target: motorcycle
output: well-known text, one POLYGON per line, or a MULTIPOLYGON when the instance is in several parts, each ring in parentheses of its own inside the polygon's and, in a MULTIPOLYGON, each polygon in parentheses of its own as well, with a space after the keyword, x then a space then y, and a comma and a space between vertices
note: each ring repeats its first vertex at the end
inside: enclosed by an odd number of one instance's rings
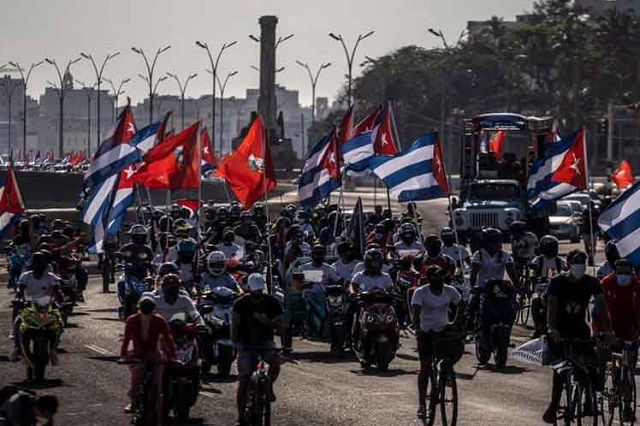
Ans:
POLYGON ((15 307, 22 308, 20 315, 20 346, 27 369, 27 380, 39 382, 44 381, 46 367, 50 361, 51 352, 56 341, 62 325, 59 311, 55 309, 49 296, 32 300, 29 304, 18 300, 14 301, 15 307))
POLYGON ((329 285, 326 289, 325 303, 328 320, 330 344, 330 351, 332 355, 340 357, 344 356, 345 330, 346 315, 345 296, 346 293, 342 285, 329 285))
POLYGON ((203 294, 204 298, 198 302, 197 307, 205 321, 211 330, 211 333, 205 333, 200 335, 200 355, 202 359, 202 371, 205 375, 210 372, 212 365, 217 365, 217 369, 219 377, 228 377, 230 373, 231 367, 236 357, 236 352, 230 337, 231 327, 232 308, 234 301, 239 297, 236 293, 229 289, 224 287, 217 287, 203 294))
POLYGON ((185 315, 181 313, 173 316, 169 323, 177 349, 177 363, 170 366, 166 373, 167 392, 165 392, 165 409, 167 413, 173 411, 178 421, 185 422, 189 417, 190 408, 196 403, 200 386, 199 379, 200 370, 198 354, 199 350, 196 338, 197 334, 196 327, 192 324, 187 324, 185 315))
POLYGON ((395 356, 399 343, 399 329, 397 317, 393 307, 394 299, 392 295, 384 291, 379 291, 364 292, 360 293, 357 300, 359 307, 358 321, 354 322, 352 334, 355 341, 354 350, 362 366, 367 368, 374 363, 380 371, 387 371, 390 363, 395 356))
POLYGON ((61 315, 63 326, 66 328, 68 317, 72 315, 74 307, 77 306, 77 302, 84 302, 83 289, 78 285, 78 281, 75 273, 75 269, 77 266, 77 262, 73 259, 67 259, 68 263, 63 261, 60 262, 59 268, 60 290, 62 295, 62 299, 58 305, 61 315))
POLYGON ((502 280, 489 280, 484 288, 476 287, 472 291, 480 296, 480 306, 478 312, 478 331, 475 340, 476 356, 480 364, 487 364, 493 352, 496 367, 500 369, 506 366, 511 329, 515 319, 515 292, 513 288, 502 280))
POLYGON ((142 293, 152 290, 148 280, 139 278, 140 274, 137 266, 131 263, 125 263, 123 274, 119 279, 117 285, 118 299, 120 303, 120 307, 118 309, 118 315, 120 320, 124 321, 131 315, 135 314, 137 310, 137 305, 142 293))

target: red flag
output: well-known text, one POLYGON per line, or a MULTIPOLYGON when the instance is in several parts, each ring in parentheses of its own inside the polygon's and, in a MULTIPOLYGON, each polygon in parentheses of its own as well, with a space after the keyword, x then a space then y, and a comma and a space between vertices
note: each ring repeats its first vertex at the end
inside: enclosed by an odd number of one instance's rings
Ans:
POLYGON ((189 208, 190 210, 196 214, 197 214, 198 211, 200 206, 200 201, 197 199, 177 199, 179 200, 175 200, 176 204, 189 208))
POLYGON ((338 135, 337 133, 336 138, 338 145, 338 159, 341 165, 343 163, 342 150, 342 146, 344 143, 352 138, 354 122, 353 105, 352 105, 347 112, 343 118, 338 129, 338 135))
POLYGON ((493 133, 489 141, 489 151, 494 153, 495 157, 498 161, 502 160, 503 154, 503 147, 506 135, 504 130, 500 130, 493 133))
POLYGON ((580 190, 587 190, 586 163, 584 133, 584 129, 581 129, 577 134, 572 144, 566 152, 561 163, 552 176, 552 182, 561 183, 565 183, 573 186, 580 190))
POLYGON ((270 150, 261 117, 259 115, 252 124, 242 143, 234 153, 222 160, 213 176, 224 178, 238 200, 245 208, 249 208, 267 193, 276 186, 276 182, 270 150))
POLYGON ((340 166, 338 162, 339 156, 341 149, 338 140, 337 130, 335 128, 323 157, 320 162, 321 169, 326 169, 329 173, 331 179, 338 181, 338 185, 341 185, 341 177, 340 166))
POLYGON ((375 128, 373 136, 374 140, 374 153, 382 155, 389 155, 393 156, 398 154, 397 146, 393 136, 391 121, 391 106, 389 102, 386 107, 382 110, 376 120, 379 124, 375 128))
POLYGON ((208 132, 206 128, 203 128, 201 135, 202 163, 202 168, 204 173, 205 169, 211 170, 218 166, 218 160, 216 159, 212 149, 211 141, 208 132))
POLYGON ((357 136, 363 133, 374 130, 376 124, 376 120, 381 112, 381 108, 377 108, 376 110, 372 112, 369 116, 366 117, 356 125, 352 132, 352 138, 357 136))
POLYGON ((135 181, 151 189, 198 189, 200 182, 199 156, 197 155, 197 139, 199 123, 195 123, 174 136, 167 137, 164 141, 148 151, 144 158, 144 162, 133 176, 135 181), (194 173, 194 161, 197 166, 194 173))
POLYGON ((0 212, 13 213, 15 214, 23 212, 25 209, 21 194, 19 189, 14 171, 12 167, 9 167, 6 180, 4 186, 0 187, 0 212))
POLYGON ((611 177, 618 189, 625 189, 633 184, 634 180, 632 172, 629 164, 626 160, 622 160, 620 165, 614 172, 611 177))
POLYGON ((432 173, 437 183, 444 193, 448 196, 450 192, 448 184, 441 147, 439 139, 436 138, 434 145, 434 150, 432 162, 432 173))

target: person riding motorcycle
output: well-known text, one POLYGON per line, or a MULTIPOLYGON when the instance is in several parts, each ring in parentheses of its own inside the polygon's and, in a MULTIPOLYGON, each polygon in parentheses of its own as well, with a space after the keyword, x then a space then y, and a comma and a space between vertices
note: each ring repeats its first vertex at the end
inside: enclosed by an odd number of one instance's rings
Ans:
POLYGON ((522 221, 514 221, 509 228, 511 235, 511 242, 512 254, 518 275, 521 275, 523 271, 525 271, 529 263, 535 257, 539 242, 535 234, 526 230, 526 223, 522 221))
POLYGON ((190 289, 197 280, 196 273, 196 267, 197 263, 196 258, 197 244, 195 240, 190 237, 179 242, 176 247, 177 257, 175 263, 179 270, 179 276, 185 288, 190 289))
POLYGON ((224 287, 233 291, 237 294, 241 294, 243 293, 242 289, 232 275, 228 273, 226 265, 227 259, 224 253, 220 251, 212 251, 207 257, 206 262, 207 272, 203 274, 199 286, 201 290, 208 288, 212 290, 218 287, 224 287))
POLYGON ((409 223, 404 223, 400 229, 400 240, 394 244, 394 250, 397 256, 401 257, 405 254, 412 254, 415 256, 421 255, 425 252, 425 248, 418 238, 415 227, 409 223))
POLYGON ((334 282, 339 282, 340 278, 333 266, 325 263, 326 253, 325 247, 319 244, 313 246, 311 254, 311 262, 300 265, 300 271, 307 276, 313 275, 314 272, 321 280, 310 283, 312 284, 307 293, 318 294, 324 294, 327 285, 334 282))
POLYGON ((179 276, 170 272, 162 278, 161 285, 161 291, 157 290, 151 293, 144 293, 143 296, 149 294, 153 297, 156 305, 156 312, 165 318, 168 323, 174 315, 181 313, 185 314, 186 318, 194 323, 200 328, 206 327, 204 320, 197 310, 189 296, 181 292, 182 283, 179 276))
POLYGON ((464 266, 470 266, 470 257, 469 253, 465 247, 457 243, 456 231, 449 227, 444 227, 440 233, 440 238, 442 242, 442 248, 441 250, 442 254, 450 257, 454 261, 457 268, 461 268, 464 266))
POLYGON ((121 247, 118 251, 123 257, 124 263, 132 263, 141 271, 149 271, 154 257, 153 252, 148 243, 148 235, 146 227, 144 225, 136 224, 131 227, 128 233, 131 239, 131 242, 121 247))
POLYGON ((255 223, 258 227, 261 232, 265 231, 268 222, 265 207, 263 203, 258 202, 253 205, 252 209, 253 215, 253 219, 255 223))
POLYGON ((434 266, 441 268, 446 275, 447 282, 449 282, 455 271, 455 262, 449 256, 442 254, 442 244, 439 238, 436 235, 432 234, 425 238, 425 245, 426 251, 420 260, 420 272, 423 277, 426 277, 426 272, 429 267, 434 266))
POLYGON ((223 240, 221 244, 216 245, 216 250, 223 252, 228 260, 235 260, 241 262, 244 258, 244 249, 239 245, 234 243, 236 235, 233 229, 227 228, 224 233, 223 240))
POLYGON ((258 248, 261 242, 262 238, 260 230, 254 221, 253 213, 249 210, 245 210, 240 215, 241 223, 234 228, 235 235, 239 236, 245 240, 245 248, 251 252, 258 248))
MULTIPOLYGON (((31 270, 22 273, 18 281, 18 286, 16 296, 16 300, 29 301, 45 297, 50 297, 57 301, 63 300, 60 291, 59 279, 52 273, 48 271, 49 267, 46 255, 40 251, 33 254, 31 261, 31 270)), ((20 334, 19 329, 21 320, 18 309, 14 308, 13 316, 13 328, 12 332, 14 341, 14 348, 9 358, 14 362, 19 360, 21 354, 20 347, 20 334)), ((57 350, 61 329, 59 327, 56 335, 52 336, 51 353, 51 364, 58 365, 57 350)))
POLYGON ((337 247, 337 253, 340 258, 335 262, 332 265, 340 279, 346 283, 350 282, 354 269, 358 262, 355 256, 355 251, 353 245, 348 241, 341 241, 337 247))
POLYGON ((531 299, 531 311, 534 324, 534 339, 543 334, 547 328, 546 321, 545 294, 550 278, 567 269, 566 261, 558 256, 559 248, 559 242, 555 236, 547 235, 540 238, 539 250, 541 254, 531 261, 531 276, 535 284, 534 292, 531 299))
POLYGON ((265 282, 263 276, 258 273, 252 273, 248 278, 248 285, 250 292, 234 302, 231 326, 231 338, 237 350, 238 375, 239 379, 237 394, 238 425, 244 425, 243 418, 247 403, 248 389, 250 378, 258 361, 262 359, 269 364, 269 375, 271 380, 270 400, 275 402, 275 394, 273 390, 273 385, 276 381, 280 372, 280 357, 275 350, 274 339, 274 330, 282 330, 284 323, 284 313, 279 301, 265 292, 265 282))
POLYGON ((243 210, 242 206, 236 201, 233 201, 230 206, 229 213, 230 226, 235 226, 239 225, 240 219, 241 214, 243 210))

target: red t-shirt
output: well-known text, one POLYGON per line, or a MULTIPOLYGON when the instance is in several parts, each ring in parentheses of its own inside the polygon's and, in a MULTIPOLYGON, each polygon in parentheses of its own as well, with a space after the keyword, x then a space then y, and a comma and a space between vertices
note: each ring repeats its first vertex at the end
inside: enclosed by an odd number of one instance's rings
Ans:
POLYGON ((634 340, 639 339, 640 335, 636 327, 637 321, 636 319, 640 314, 640 283, 636 277, 632 275, 631 282, 628 286, 624 287, 617 284, 615 274, 610 274, 603 278, 601 281, 605 303, 613 331, 616 337, 626 340, 634 340))
POLYGON ((161 316, 156 314, 152 315, 146 338, 142 336, 142 325, 140 319, 142 314, 138 313, 129 317, 126 321, 125 328, 125 333, 121 348, 121 357, 124 358, 132 356, 139 359, 144 359, 155 354, 158 349, 158 345, 161 335, 164 340, 164 344, 162 348, 166 353, 169 358, 175 358, 176 348, 167 323, 165 319, 161 316), (128 353, 129 342, 133 342, 133 354, 128 353))

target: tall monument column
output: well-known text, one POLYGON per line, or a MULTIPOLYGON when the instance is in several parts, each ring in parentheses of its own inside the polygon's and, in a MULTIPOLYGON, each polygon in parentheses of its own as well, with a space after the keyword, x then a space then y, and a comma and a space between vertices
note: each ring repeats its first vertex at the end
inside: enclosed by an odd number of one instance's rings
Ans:
POLYGON ((279 19, 275 16, 263 16, 258 20, 261 27, 260 48, 260 95, 258 101, 258 110, 262 117, 270 135, 273 135, 277 127, 276 119, 277 111, 277 105, 275 91, 276 57, 276 26, 279 19))

